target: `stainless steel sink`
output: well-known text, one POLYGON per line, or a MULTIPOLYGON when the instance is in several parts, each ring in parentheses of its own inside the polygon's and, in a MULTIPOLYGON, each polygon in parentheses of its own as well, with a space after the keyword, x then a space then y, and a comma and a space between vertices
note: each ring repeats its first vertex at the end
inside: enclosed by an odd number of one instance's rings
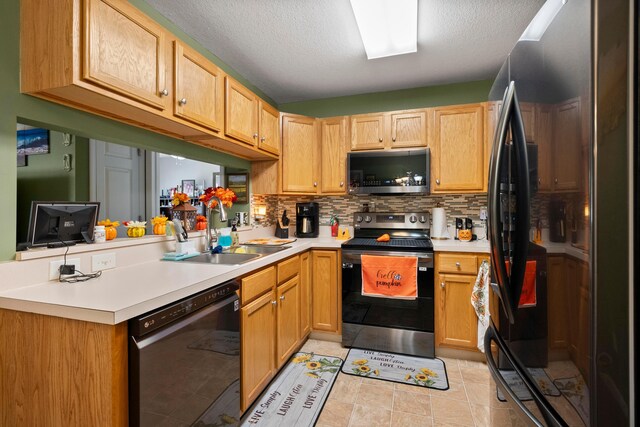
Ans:
POLYGON ((267 255, 279 252, 286 249, 288 249, 292 246, 266 246, 244 245, 239 246, 231 247, 223 251, 223 253, 236 254, 256 254, 267 255))
POLYGON ((219 253, 213 254, 205 253, 194 257, 185 259, 181 262, 209 263, 210 264, 237 265, 242 264, 258 258, 262 255, 255 253, 219 253))

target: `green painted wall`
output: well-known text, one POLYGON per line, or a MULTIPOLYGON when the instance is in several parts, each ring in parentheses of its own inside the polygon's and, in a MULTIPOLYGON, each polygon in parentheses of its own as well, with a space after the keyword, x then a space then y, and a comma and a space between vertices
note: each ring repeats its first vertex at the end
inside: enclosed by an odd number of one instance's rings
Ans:
POLYGON ((326 117, 408 109, 460 104, 486 101, 492 84, 493 80, 479 81, 392 91, 356 95, 282 104, 278 105, 281 111, 316 117, 326 117))
MULTIPOLYGON (((2 33, 0 40, 0 117, 0 191, 4 196, 5 204, 15 205, 17 200, 16 173, 16 122, 43 127, 62 132, 72 133, 81 137, 98 139, 126 145, 134 145, 144 149, 178 155, 203 161, 241 169, 248 169, 250 165, 248 161, 148 131, 38 99, 19 92, 19 0, 3 0, 0 4, 0 26, 2 33)), ((0 224, 0 261, 12 260, 15 255, 15 240, 17 225, 15 209, 5 209, 0 224)), ((144 11, 148 6, 140 0, 134 0, 134 4, 141 4, 144 11)))

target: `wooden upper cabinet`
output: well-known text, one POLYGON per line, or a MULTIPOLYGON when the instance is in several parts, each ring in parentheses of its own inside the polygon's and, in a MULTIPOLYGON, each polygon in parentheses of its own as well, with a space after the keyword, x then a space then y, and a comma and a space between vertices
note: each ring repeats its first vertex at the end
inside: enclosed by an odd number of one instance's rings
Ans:
POLYGON ((391 124, 391 140, 390 144, 391 148, 412 147, 427 147, 427 127, 426 110, 412 112, 395 112, 390 114, 391 124))
POLYGON ((386 132, 385 119, 385 114, 367 114, 363 115, 350 116, 351 141, 351 151, 364 150, 381 149, 385 148, 385 142, 384 137, 386 132))
POLYGON ((536 107, 536 119, 535 123, 536 129, 536 136, 535 143, 538 148, 538 191, 549 191, 553 189, 553 164, 554 162, 552 154, 553 132, 553 106, 548 104, 538 104, 536 107))
POLYGON ((581 119, 580 100, 578 98, 569 100, 558 105, 555 114, 554 120, 553 149, 554 159, 558 160, 554 165, 553 189, 558 190, 575 190, 579 189, 580 181, 581 177, 579 176, 581 160, 581 143, 582 138, 581 134, 582 128, 581 119))
POLYGON ((430 109, 429 140, 429 145, 431 149, 431 177, 432 193, 469 193, 486 191, 488 167, 486 152, 486 141, 484 127, 484 104, 470 104, 466 105, 441 107, 430 109))
POLYGON ((226 96, 225 101, 225 134, 228 136, 253 146, 257 145, 258 135, 258 109, 257 111, 258 100, 257 96, 246 88, 233 79, 227 76, 225 91, 226 96))
POLYGON ((104 0, 88 0, 84 2, 85 25, 83 35, 84 39, 82 79, 134 100, 161 110, 167 107, 168 97, 163 95, 168 88, 165 78, 165 30, 136 9, 129 6, 120 1, 104 0))
POLYGON ((531 103, 524 102, 520 102, 519 104, 524 127, 525 133, 525 138, 527 142, 535 142, 536 137, 535 116, 535 104, 531 103))
POLYGON ((215 131, 221 131, 224 123, 224 76, 221 70, 192 49, 177 40, 174 43, 175 58, 174 62, 175 68, 174 74, 175 82, 174 114, 186 120, 191 121, 215 131))
POLYGON ((285 192, 314 194, 318 192, 318 138, 317 119, 309 117, 289 114, 282 114, 282 152, 281 156, 282 174, 282 191, 285 192))
POLYGON ((260 99, 259 104, 259 137, 258 148, 259 148, 279 156, 280 150, 280 128, 279 111, 260 99))
POLYGON ((346 161, 347 121, 347 117, 341 117, 319 119, 321 136, 320 142, 321 174, 320 181, 321 183, 321 193, 346 194, 346 161))

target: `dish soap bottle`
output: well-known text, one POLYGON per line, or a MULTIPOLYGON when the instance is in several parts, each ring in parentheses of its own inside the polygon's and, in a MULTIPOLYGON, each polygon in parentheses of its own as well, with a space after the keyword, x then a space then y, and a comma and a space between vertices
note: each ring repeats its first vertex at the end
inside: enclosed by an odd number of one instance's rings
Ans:
POLYGON ((235 220, 232 224, 231 233, 230 232, 231 238, 231 245, 234 246, 238 246, 239 244, 239 235, 237 231, 236 224, 235 220))

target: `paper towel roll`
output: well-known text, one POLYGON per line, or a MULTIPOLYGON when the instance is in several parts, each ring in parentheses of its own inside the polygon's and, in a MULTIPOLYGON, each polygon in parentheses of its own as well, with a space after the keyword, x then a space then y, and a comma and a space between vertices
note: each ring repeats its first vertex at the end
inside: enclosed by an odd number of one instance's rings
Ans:
POLYGON ((447 222, 446 213, 444 208, 432 208, 432 218, 431 239, 448 239, 449 237, 447 226, 447 222))

